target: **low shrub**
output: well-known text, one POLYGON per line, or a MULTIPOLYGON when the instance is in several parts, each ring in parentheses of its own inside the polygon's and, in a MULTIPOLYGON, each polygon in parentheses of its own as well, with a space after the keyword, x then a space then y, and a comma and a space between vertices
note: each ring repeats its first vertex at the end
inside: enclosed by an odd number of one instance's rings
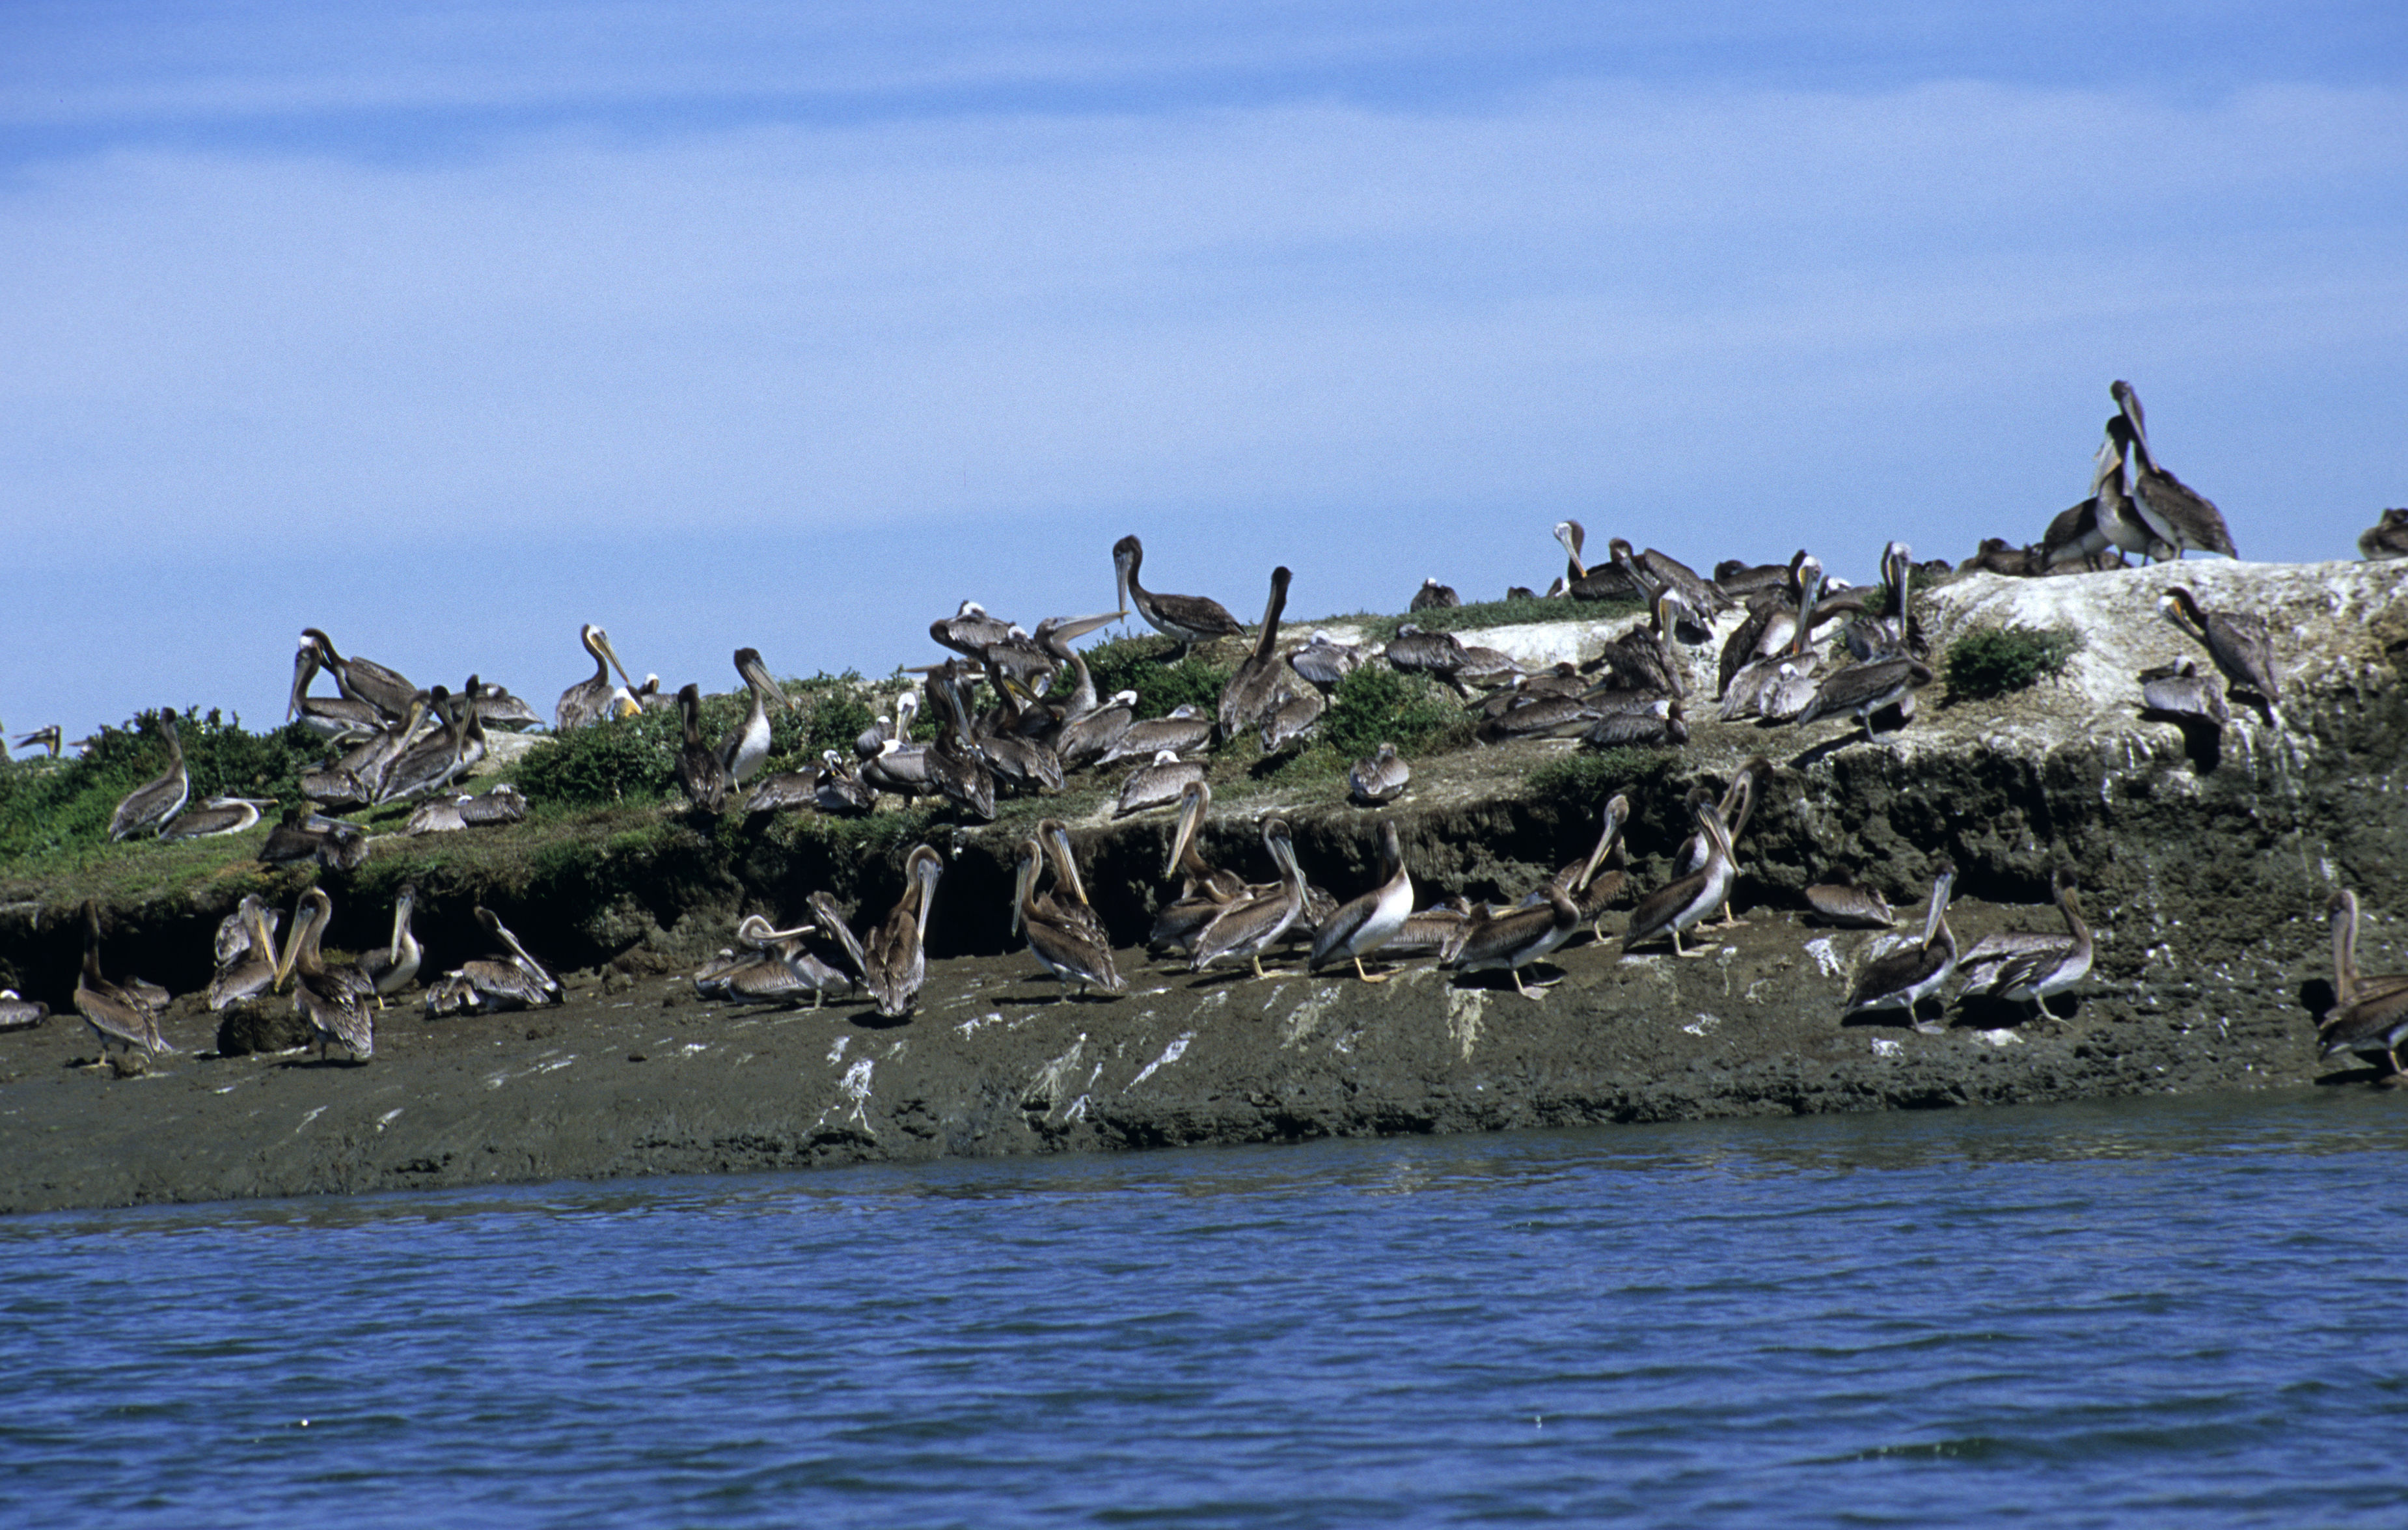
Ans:
POLYGON ((1986 699, 2027 689, 2042 678, 2060 678, 2071 657, 2082 646, 2081 636, 2070 627, 2037 629, 2018 625, 1977 630, 1956 638, 1947 650, 1946 679, 1951 698, 1986 699))
POLYGON ((239 717, 189 708, 180 712, 147 710, 122 725, 100 727, 77 758, 64 761, 22 760, 0 767, 0 861, 17 861, 76 846, 106 843, 108 823, 123 796, 164 771, 168 761, 162 720, 173 714, 183 751, 193 803, 213 795, 237 795, 286 802, 298 800, 298 775, 325 756, 325 741, 295 723, 256 735, 243 729, 239 717))
POLYGON ((1234 665, 1216 663, 1207 655, 1220 649, 1237 652, 1236 639, 1203 647, 1172 664, 1165 662, 1178 648, 1176 641, 1156 635, 1100 643, 1082 651, 1098 695, 1106 697, 1125 689, 1138 693, 1137 716, 1140 719, 1159 718, 1182 704, 1194 704, 1208 717, 1216 711, 1219 700, 1234 672, 1234 665))
POLYGON ((1319 723, 1319 740, 1350 762, 1371 754, 1382 741, 1394 743, 1401 755, 1418 755, 1438 749, 1469 745, 1471 722, 1454 695, 1423 675, 1399 673, 1383 661, 1366 663, 1342 678, 1319 723))

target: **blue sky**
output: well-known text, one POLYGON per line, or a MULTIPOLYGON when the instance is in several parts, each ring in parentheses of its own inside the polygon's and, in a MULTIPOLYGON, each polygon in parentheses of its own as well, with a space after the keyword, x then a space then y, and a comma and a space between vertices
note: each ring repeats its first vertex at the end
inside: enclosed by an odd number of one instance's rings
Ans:
POLYGON ((149 705, 198 703, 275 717, 303 624, 433 683, 478 670, 548 706, 585 668, 576 625, 600 621, 637 670, 732 689, 730 650, 755 645, 781 673, 927 660, 926 622, 968 596, 1023 622, 1110 607, 1111 540, 1141 534, 1152 581, 1256 612, 1273 563, 1295 566, 1297 612, 1398 608, 1426 574, 1484 597, 1556 571, 1548 526, 1566 514, 1691 560, 1778 559, 1801 543, 1860 576, 1890 536, 1954 558, 1992 534, 2026 540, 2082 493, 2114 377, 2137 384, 2162 460, 2222 505, 2248 558, 2342 558, 2382 507, 2408 501, 2408 11, 2397 6, 2039 6, 1186 5, 981 7, 897 5, 16 5, 0 15, 0 512, 7 527, 0 720, 83 729, 149 705))

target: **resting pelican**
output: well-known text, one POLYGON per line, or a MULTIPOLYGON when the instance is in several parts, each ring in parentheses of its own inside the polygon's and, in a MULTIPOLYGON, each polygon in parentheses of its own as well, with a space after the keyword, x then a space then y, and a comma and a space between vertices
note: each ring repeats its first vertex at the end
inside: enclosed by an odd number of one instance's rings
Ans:
POLYGON ((1727 903, 1738 874, 1728 831, 1710 793, 1699 787, 1691 794, 1691 813, 1707 842, 1706 859, 1698 871, 1680 877, 1642 900, 1633 911, 1625 933, 1622 949, 1626 956, 1637 946, 1658 936, 1670 935, 1675 956, 1702 956, 1706 952, 1684 951, 1679 938, 1683 931, 1697 926, 1711 913, 1727 903))
POLYGON ((1091 986, 1116 994, 1125 991, 1125 981, 1117 971, 1109 944, 1097 937, 1089 909, 1072 883, 1070 904, 1038 894, 1037 881, 1049 855, 1048 846, 1033 836, 1022 842, 1015 880, 1012 922, 1015 933, 1023 934, 1033 956, 1062 983, 1062 995, 1068 997, 1069 983, 1077 981, 1082 997, 1091 986))
POLYGON ((344 1044, 355 1062, 367 1062, 374 1054, 373 1017, 368 1006, 377 994, 374 981, 353 963, 329 966, 321 956, 321 940, 334 911, 330 896, 321 888, 311 888, 301 896, 276 977, 279 986, 288 977, 294 979, 295 1009, 307 1017, 318 1039, 322 1061, 330 1043, 344 1044))
POLYGON ((508 956, 491 956, 467 962, 426 989, 424 1009, 430 1018, 463 1012, 480 1012, 540 1007, 562 1002, 564 995, 559 982, 492 910, 479 905, 474 910, 475 919, 508 951, 508 956))
POLYGON ((359 968, 369 977, 379 999, 400 993, 415 979, 423 956, 411 926, 417 893, 414 884, 405 883, 396 895, 391 938, 386 948, 363 953, 358 962, 359 968))
POLYGON ((189 779, 174 713, 163 709, 159 719, 169 751, 169 767, 160 776, 128 794, 116 808, 108 829, 111 842, 120 841, 141 830, 159 828, 181 809, 189 794, 189 779))
POLYGON ((1140 539, 1135 535, 1124 536, 1114 545, 1113 555, 1123 610, 1134 604, 1139 614, 1158 631, 1182 642, 1177 658, 1184 659, 1196 642, 1242 635, 1242 625, 1219 603, 1204 596, 1158 593, 1144 590, 1139 579, 1143 551, 1140 539))
POLYGON ((276 799, 257 799, 234 796, 211 796, 198 806, 180 812, 161 826, 157 838, 166 842, 235 834, 247 830, 259 822, 263 810, 276 807, 276 799))
POLYGON ((1292 576, 1284 565, 1273 569, 1258 642, 1224 688, 1219 701, 1218 719, 1224 739, 1234 738, 1240 732, 1258 722, 1279 701, 1283 671, 1277 653, 1278 629, 1292 576))
POLYGON ((1409 610, 1415 612, 1426 610, 1459 608, 1462 603, 1457 592, 1452 587, 1441 584, 1435 577, 1426 578, 1423 585, 1413 595, 1409 603, 1409 610))
POLYGON ((1373 755, 1354 762, 1348 769, 1349 798, 1362 806, 1378 806, 1394 800, 1403 794, 1411 780, 1410 767, 1399 756, 1394 743, 1383 741, 1373 755))
POLYGON ((309 695, 307 689, 322 665, 318 643, 305 636, 295 651, 294 679, 288 704, 288 722, 297 719, 312 731, 330 737, 356 730, 380 730, 388 721, 382 709, 370 702, 345 695, 330 698, 309 695))
POLYGON ((677 761, 677 774, 681 786, 695 808, 715 816, 724 810, 730 782, 719 753, 702 742, 700 718, 700 696, 698 685, 689 682, 677 693, 683 731, 683 743, 677 761))
POLYGON ((2157 605, 2166 620, 2201 643, 2219 670, 2229 679, 2257 693, 2271 704, 2280 701, 2280 689, 2267 624, 2263 616, 2244 611, 2208 612, 2201 608, 2194 594, 2184 586, 2168 587, 2157 605))
POLYGON ((1915 1006, 1942 987, 1956 969, 1958 955, 1955 938, 1944 917, 1956 871, 1952 865, 1942 862, 1937 870, 1930 896, 1924 937, 1921 943, 1895 950, 1868 963, 1858 974, 1846 1001, 1842 1018, 1887 1008, 1904 1008, 1916 1031, 1936 1036, 1945 1030, 1944 1022, 1925 1022, 1914 1018, 1915 1006))
POLYGON ((2071 876, 2061 870, 2053 875, 2053 892, 2068 930, 2065 936, 2005 932, 1985 936, 1958 960, 1959 997, 1980 994, 2035 1006, 2034 1020, 2048 1014, 2046 998, 2071 988, 2087 975, 2093 957, 2092 935, 2080 913, 2075 884, 2071 876))
POLYGON ((1196 935, 1190 970, 1199 972, 1211 964, 1228 957, 1248 959, 1257 978, 1265 977, 1259 956, 1302 916, 1305 907, 1305 881, 1295 854, 1291 831, 1284 821, 1276 817, 1266 820, 1262 832, 1264 843, 1282 873, 1279 890, 1265 896, 1241 900, 1226 907, 1196 935))
POLYGON ((566 732, 617 714, 610 674, 614 667, 632 696, 634 686, 605 629, 588 622, 580 627, 580 643, 596 663, 595 675, 566 689, 560 696, 555 712, 555 731, 566 732))
POLYGON ((74 993, 75 1007, 92 1027, 106 1058, 110 1042, 122 1043, 128 1051, 138 1047, 150 1056, 179 1051, 164 1039, 157 1023, 158 1012, 165 1003, 164 994, 154 1003, 149 987, 131 979, 122 985, 109 981, 102 974, 99 959, 101 929, 97 902, 88 899, 84 907, 86 943, 80 976, 74 993))
POLYGON ((279 965, 273 921, 276 917, 264 899, 255 894, 246 894, 235 913, 225 921, 238 931, 238 941, 227 951, 222 932, 219 965, 208 991, 208 1007, 214 1012, 268 991, 278 979, 279 965))
MULTIPOLYGON (((2358 544, 2362 558, 2368 561, 2381 561, 2408 557, 2408 508, 2394 508, 2383 510, 2377 523, 2360 536, 2358 544)), ((52 751, 56 752, 54 738, 52 751)))
POLYGON ((1412 909, 1414 890, 1404 862, 1399 836, 1392 819, 1380 823, 1380 841, 1385 876, 1381 884, 1342 907, 1317 925, 1308 965, 1314 973, 1333 961, 1351 960, 1364 981, 1385 981, 1387 973, 1373 977, 1363 967, 1363 958, 1378 951, 1401 929, 1412 909))
POLYGON ((736 651, 733 661, 750 694, 750 708, 742 722, 718 746, 721 762, 732 787, 744 785, 767 759, 771 746, 771 730, 767 708, 771 702, 789 708, 794 704, 771 677, 758 651, 748 647, 736 651))
POLYGON ((354 657, 347 660, 337 653, 326 634, 318 628, 304 629, 302 636, 315 645, 323 666, 333 675, 342 694, 356 701, 365 701, 380 708, 388 718, 401 718, 418 688, 396 671, 369 660, 354 657))
POLYGON ((882 1016, 894 1019, 910 1012, 925 978, 925 936, 933 907, 933 895, 943 868, 941 858, 934 849, 923 843, 913 848, 905 864, 906 891, 884 922, 861 943, 863 978, 882 1016))
POLYGON ((2174 547, 2177 559, 2186 549, 2195 548, 2238 558, 2226 523, 2217 508, 2157 465, 2148 443, 2141 403, 2129 383, 2119 379, 2111 384, 2111 393, 2129 423, 2137 468, 2131 500, 2143 522, 2162 541, 2174 547))

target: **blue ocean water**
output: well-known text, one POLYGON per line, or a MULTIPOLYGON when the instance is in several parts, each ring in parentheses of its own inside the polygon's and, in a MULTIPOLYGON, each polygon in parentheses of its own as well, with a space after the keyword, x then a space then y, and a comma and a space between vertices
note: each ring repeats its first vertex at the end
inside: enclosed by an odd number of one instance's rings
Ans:
POLYGON ((1367 1525, 1514 1523, 2401 1526, 2408 1509, 2408 1098, 2324 1093, 1416 1139, 44 1216, 0 1221, 0 1514, 23 1525, 1367 1525))

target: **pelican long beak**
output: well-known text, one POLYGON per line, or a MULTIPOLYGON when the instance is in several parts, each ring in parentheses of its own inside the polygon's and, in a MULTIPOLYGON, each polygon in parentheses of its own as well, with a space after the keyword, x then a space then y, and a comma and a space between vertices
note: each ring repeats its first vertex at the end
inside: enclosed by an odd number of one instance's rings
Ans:
POLYGON ((594 631, 594 644, 600 653, 620 676, 623 683, 632 692, 634 683, 606 632, 597 627, 594 631))
POLYGON ((1617 794, 1605 806, 1603 832, 1571 888, 1574 893, 1584 890, 1620 838, 1628 819, 1630 808, 1627 795, 1617 794))
POLYGON ((1574 568, 1579 571, 1579 577, 1585 577, 1587 571, 1574 540, 1571 522, 1558 522, 1554 528, 1554 536, 1564 549, 1574 568))
POLYGON ((310 915, 296 907, 292 926, 288 932, 282 950, 277 960, 271 992, 280 989, 292 975, 297 963, 297 955, 310 922, 310 915))
POLYGON ((1073 899, 1080 904, 1087 903, 1082 881, 1066 828, 1058 825, 1050 832, 1057 875, 1068 887, 1073 899))
POLYGON ((294 676, 289 699, 287 718, 288 722, 297 717, 308 686, 321 666, 314 645, 305 642, 296 651, 294 665, 294 676))
POLYGON ((757 655, 739 668, 746 681, 763 694, 765 699, 781 707, 790 708, 796 703, 781 689, 757 655))
POLYGON ((1201 793, 1191 788, 1183 793, 1171 846, 1164 875, 1166 880, 1177 875, 1178 869, 1184 862, 1201 823, 1205 810, 1205 798, 1201 793))
POLYGON ((1020 934, 1023 926, 1025 907, 1028 900, 1035 879, 1035 867, 1043 851, 1034 840, 1025 841, 1015 873, 1010 934, 1015 937, 1020 934))

